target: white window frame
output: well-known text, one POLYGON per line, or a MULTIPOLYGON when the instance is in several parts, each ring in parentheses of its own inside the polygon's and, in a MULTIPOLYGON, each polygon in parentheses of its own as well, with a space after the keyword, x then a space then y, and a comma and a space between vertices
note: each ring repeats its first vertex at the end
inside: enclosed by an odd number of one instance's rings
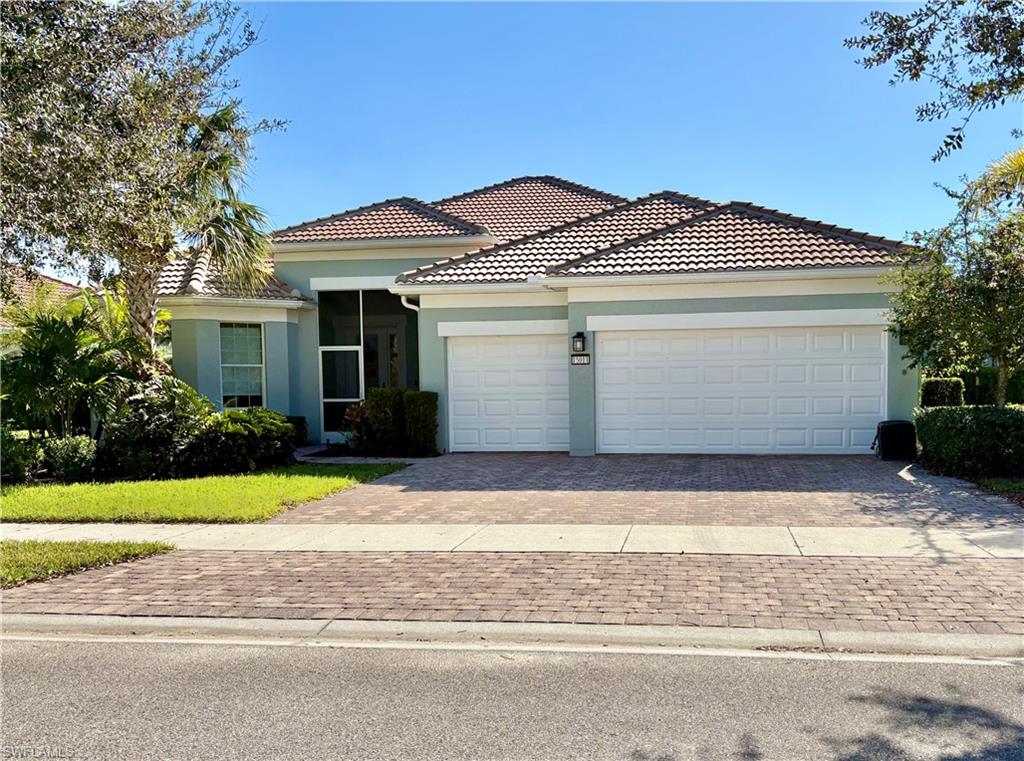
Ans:
POLYGON ((319 301, 320 291, 316 290, 317 300, 318 379, 320 402, 319 406, 321 439, 322 444, 327 442, 327 432, 325 428, 325 421, 324 408, 325 403, 361 403, 365 398, 364 359, 363 354, 364 329, 363 302, 363 288, 331 288, 327 291, 345 290, 358 292, 359 328, 359 345, 320 345, 319 320, 319 301), (324 394, 323 373, 323 355, 325 351, 330 352, 355 352, 357 356, 359 392, 359 398, 325 398, 324 394))
POLYGON ((224 403, 223 380, 223 367, 260 367, 262 408, 267 408, 266 359, 266 334, 264 322, 257 322, 232 320, 218 322, 218 352, 220 372, 219 371, 220 383, 219 405, 221 409, 249 409, 249 407, 226 407, 224 403), (227 325, 258 326, 260 331, 261 361, 260 365, 229 363, 223 362, 221 335, 221 327, 227 325))

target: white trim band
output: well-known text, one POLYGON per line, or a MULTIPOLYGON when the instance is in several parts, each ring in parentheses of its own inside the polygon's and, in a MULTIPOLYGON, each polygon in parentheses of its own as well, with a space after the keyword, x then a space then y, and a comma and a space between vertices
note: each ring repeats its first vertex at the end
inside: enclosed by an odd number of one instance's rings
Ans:
POLYGON ((208 320, 222 322, 256 323, 279 322, 298 323, 298 311, 294 309, 238 306, 204 306, 167 304, 161 303, 161 307, 167 308, 171 315, 171 321, 178 320, 208 320))
POLYGON ((365 290, 387 290, 394 285, 394 276, 353 276, 349 277, 318 277, 310 278, 310 289, 314 291, 342 291, 365 290))
POLYGON ((495 336, 568 334, 568 320, 509 320, 505 321, 443 322, 437 324, 438 336, 442 337, 463 336, 495 336))
POLYGON ((886 325, 885 310, 873 309, 835 309, 831 310, 795 310, 736 312, 711 312, 688 314, 591 315, 587 317, 587 331, 661 330, 733 328, 754 328, 855 325, 886 325))

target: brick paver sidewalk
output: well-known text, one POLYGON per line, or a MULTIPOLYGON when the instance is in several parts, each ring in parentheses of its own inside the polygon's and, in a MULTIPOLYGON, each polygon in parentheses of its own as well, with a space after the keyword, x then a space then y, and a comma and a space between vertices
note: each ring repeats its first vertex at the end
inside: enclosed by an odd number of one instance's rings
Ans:
POLYGON ((1024 525, 1024 509, 1005 499, 981 492, 960 480, 932 477, 915 468, 916 482, 901 477, 902 463, 881 462, 870 456, 755 456, 603 455, 591 458, 575 458, 555 453, 460 454, 420 461, 397 473, 286 512, 271 522, 308 523, 544 523, 864 527, 883 526, 971 528, 1024 525))
POLYGON ((685 555, 616 555, 600 553, 363 553, 180 551, 3 592, 6 613, 48 613, 402 620, 511 621, 650 624, 886 631, 1006 633, 1024 634, 1024 560, 972 559, 959 560, 685 555))

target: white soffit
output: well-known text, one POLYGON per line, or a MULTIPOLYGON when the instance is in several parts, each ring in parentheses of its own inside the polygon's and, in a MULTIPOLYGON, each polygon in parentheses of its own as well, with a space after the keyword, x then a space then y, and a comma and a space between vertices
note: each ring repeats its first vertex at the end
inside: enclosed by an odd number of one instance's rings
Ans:
POLYGON ((685 314, 592 315, 587 317, 587 327, 589 331, 743 328, 860 325, 886 325, 885 309, 792 310, 739 312, 713 312, 685 314))
POLYGON ((496 336, 568 334, 568 320, 507 320, 505 321, 443 322, 439 322, 437 328, 439 337, 466 336, 496 336))

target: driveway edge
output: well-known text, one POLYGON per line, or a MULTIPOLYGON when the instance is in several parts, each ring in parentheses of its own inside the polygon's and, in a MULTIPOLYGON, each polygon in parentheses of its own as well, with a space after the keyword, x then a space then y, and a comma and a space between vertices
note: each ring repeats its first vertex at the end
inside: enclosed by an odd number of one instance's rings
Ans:
POLYGON ((692 627, 620 625, 366 621, 313 619, 138 617, 48 614, 8 614, 3 616, 0 637, 59 636, 189 639, 218 638, 245 640, 270 640, 278 643, 358 645, 469 645, 498 649, 503 647, 682 648, 904 655, 931 655, 976 658, 1024 658, 1024 635, 833 631, 712 627, 692 627))

